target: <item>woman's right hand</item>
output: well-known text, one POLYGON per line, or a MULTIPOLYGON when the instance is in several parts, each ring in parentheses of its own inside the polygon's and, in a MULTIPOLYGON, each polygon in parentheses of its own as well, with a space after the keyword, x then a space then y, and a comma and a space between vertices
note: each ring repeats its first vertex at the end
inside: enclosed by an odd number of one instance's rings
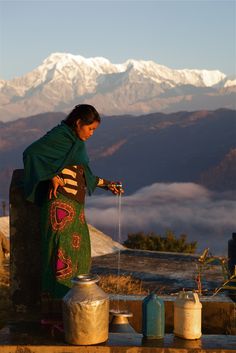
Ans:
POLYGON ((57 198, 57 190, 59 186, 64 186, 64 182, 63 179, 56 175, 57 176, 54 176, 51 180, 51 185, 49 191, 49 199, 51 200, 53 196, 56 198, 57 198))
POLYGON ((118 195, 122 195, 124 192, 124 190, 122 186, 122 183, 118 182, 109 182, 109 184, 107 185, 109 192, 110 190, 113 194, 118 195))

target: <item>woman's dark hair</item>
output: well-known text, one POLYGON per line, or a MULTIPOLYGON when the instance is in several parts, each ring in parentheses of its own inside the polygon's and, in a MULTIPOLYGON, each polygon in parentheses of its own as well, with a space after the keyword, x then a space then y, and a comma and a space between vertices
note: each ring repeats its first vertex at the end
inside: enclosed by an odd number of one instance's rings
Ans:
POLYGON ((101 119, 98 113, 95 108, 91 105, 85 104, 81 104, 74 107, 74 108, 69 114, 64 121, 64 123, 73 128, 76 126, 76 121, 80 120, 81 125, 89 125, 96 121, 100 123, 101 119))

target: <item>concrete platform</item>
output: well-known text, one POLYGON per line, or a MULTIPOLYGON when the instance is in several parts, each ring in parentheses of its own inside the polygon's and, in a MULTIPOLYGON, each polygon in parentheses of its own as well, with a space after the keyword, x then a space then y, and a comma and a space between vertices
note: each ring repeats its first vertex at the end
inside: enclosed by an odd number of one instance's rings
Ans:
POLYGON ((204 335, 198 340, 186 340, 176 337, 172 334, 166 334, 163 340, 144 341, 142 334, 128 334, 110 333, 108 341, 99 345, 87 346, 74 346, 65 343, 63 332, 49 326, 42 325, 38 322, 27 322, 19 321, 9 324, 0 330, 0 352, 3 353, 89 353, 177 353, 202 353, 206 352, 219 353, 236 353, 236 336, 230 335, 204 335))

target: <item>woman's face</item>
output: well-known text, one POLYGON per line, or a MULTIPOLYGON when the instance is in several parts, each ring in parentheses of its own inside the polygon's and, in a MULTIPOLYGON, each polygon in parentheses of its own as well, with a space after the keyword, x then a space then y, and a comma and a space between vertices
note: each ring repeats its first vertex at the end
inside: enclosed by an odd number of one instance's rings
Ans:
POLYGON ((81 125, 80 120, 78 120, 76 124, 75 131, 78 137, 83 141, 85 141, 91 137, 99 125, 99 123, 98 121, 94 121, 92 124, 88 125, 81 125))

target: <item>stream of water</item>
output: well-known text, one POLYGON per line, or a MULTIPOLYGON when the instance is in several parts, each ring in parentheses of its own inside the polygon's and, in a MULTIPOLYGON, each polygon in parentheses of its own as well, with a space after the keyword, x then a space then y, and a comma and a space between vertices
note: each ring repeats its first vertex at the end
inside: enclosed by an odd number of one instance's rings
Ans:
MULTIPOLYGON (((117 205, 118 215, 117 232, 117 239, 120 244, 121 242, 121 194, 118 194, 117 197, 117 205)), ((119 248, 118 250, 118 255, 117 272, 117 278, 118 276, 117 283, 118 303, 118 307, 117 310, 120 311, 119 303, 120 301, 120 260, 120 254, 121 252, 119 248)))

